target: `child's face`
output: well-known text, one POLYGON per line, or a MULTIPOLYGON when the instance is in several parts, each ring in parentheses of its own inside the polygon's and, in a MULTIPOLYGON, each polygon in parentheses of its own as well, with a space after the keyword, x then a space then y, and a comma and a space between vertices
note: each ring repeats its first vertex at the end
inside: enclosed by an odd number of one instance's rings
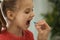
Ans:
POLYGON ((21 28, 25 30, 29 27, 30 23, 30 22, 33 18, 34 17, 33 8, 33 1, 31 0, 24 0, 22 6, 21 4, 21 8, 17 13, 15 21, 16 25, 21 28))

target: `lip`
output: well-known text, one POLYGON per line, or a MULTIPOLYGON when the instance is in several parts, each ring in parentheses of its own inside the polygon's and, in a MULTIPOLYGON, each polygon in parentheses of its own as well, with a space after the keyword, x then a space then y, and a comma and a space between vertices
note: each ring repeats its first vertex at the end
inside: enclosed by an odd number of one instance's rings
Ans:
POLYGON ((30 23, 33 18, 31 18, 26 21, 26 25, 30 25, 30 23))
POLYGON ((30 25, 31 20, 27 20, 26 23, 26 25, 30 25))

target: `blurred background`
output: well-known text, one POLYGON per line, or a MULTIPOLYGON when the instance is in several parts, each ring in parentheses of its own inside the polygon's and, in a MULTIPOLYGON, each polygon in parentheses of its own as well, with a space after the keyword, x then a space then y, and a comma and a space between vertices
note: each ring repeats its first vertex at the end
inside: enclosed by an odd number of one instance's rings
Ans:
POLYGON ((34 22, 37 22, 39 20, 45 19, 48 24, 49 24, 52 29, 49 35, 48 40, 60 40, 60 0, 33 0, 34 4, 34 10, 35 16, 33 20, 32 19, 31 24, 29 29, 32 33, 33 31, 34 39, 37 40, 37 29, 36 31, 34 22))
POLYGON ((31 21, 31 25, 29 29, 30 30, 33 32, 35 40, 37 40, 37 30, 35 29, 34 22, 37 22, 39 20, 45 19, 48 24, 49 24, 52 29, 49 35, 48 40, 60 40, 60 0, 34 0, 34 10, 35 16, 33 20, 31 21))

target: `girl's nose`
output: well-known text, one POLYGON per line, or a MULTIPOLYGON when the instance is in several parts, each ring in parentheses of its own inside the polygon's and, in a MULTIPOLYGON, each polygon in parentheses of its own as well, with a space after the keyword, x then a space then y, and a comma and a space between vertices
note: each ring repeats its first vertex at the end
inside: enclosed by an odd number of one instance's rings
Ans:
POLYGON ((31 16, 32 17, 36 16, 35 15, 32 11, 31 16))

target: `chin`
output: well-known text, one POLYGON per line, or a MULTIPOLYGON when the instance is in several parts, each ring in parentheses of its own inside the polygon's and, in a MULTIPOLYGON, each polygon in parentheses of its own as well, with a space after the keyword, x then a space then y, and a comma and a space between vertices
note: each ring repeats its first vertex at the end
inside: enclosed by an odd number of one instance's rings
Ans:
POLYGON ((23 30, 28 30, 28 28, 24 28, 23 30))
POLYGON ((26 26, 24 29, 24 30, 28 30, 29 26, 26 26))

